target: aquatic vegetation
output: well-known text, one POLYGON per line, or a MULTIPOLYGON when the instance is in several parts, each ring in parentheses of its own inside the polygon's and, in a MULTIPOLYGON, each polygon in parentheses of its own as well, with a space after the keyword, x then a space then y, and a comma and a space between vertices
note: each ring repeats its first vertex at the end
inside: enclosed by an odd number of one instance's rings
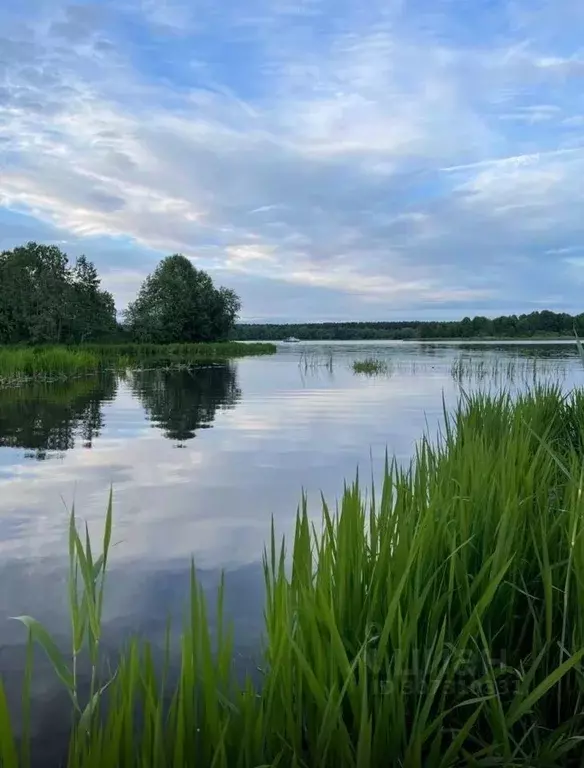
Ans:
POLYGON ((64 347, 0 347, 0 386, 15 385, 32 381, 43 381, 67 378, 96 372, 100 365, 99 357, 94 353, 84 348, 72 349, 64 347))
MULTIPOLYGON (((266 595, 262 681, 238 683, 233 671, 233 636, 223 617, 223 587, 218 591, 218 625, 211 628, 202 589, 192 567, 190 603, 181 632, 177 676, 171 674, 170 650, 162 669, 157 671, 149 643, 136 639, 125 648, 117 665, 105 674, 100 641, 103 591, 113 520, 110 496, 101 553, 80 533, 73 513, 70 520, 71 649, 68 662, 41 627, 28 617, 21 617, 33 641, 43 647, 70 696, 74 716, 68 763, 70 767, 127 766, 345 766, 356 767, 393 765, 442 767, 461 765, 580 765, 584 757, 582 699, 584 692, 584 513, 582 456, 584 451, 584 393, 565 396, 557 386, 536 388, 513 399, 507 394, 465 396, 436 439, 422 438, 410 467, 387 461, 380 492, 363 488, 359 479, 346 487, 336 510, 322 503, 320 530, 302 499, 291 551, 271 533, 264 560, 266 595), (76 666, 82 647, 89 655, 92 683, 90 695, 82 701, 76 685, 76 666)), ((7 768, 27 764, 27 739, 21 750, 13 734, 6 697, 0 687, 0 764, 7 768)), ((30 672, 25 681, 25 702, 30 688, 30 672)))
POLYGON ((299 357, 299 363, 298 363, 300 370, 306 373, 310 371, 313 372, 319 369, 325 369, 330 373, 332 373, 334 369, 334 354, 330 352, 324 355, 317 352, 308 353, 306 350, 302 350, 299 357))
POLYGON ((352 367, 355 374, 377 375, 386 373, 390 370, 387 361, 373 358, 367 358, 360 361, 354 361, 352 367))
POLYGON ((580 339, 578 335, 575 326, 574 328, 574 333, 577 347, 578 355, 583 364, 584 364, 584 348, 580 339))
POLYGON ((460 383, 486 383, 497 388, 515 384, 529 386, 536 383, 555 382, 562 380, 566 377, 567 370, 565 361, 542 359, 536 356, 529 358, 524 357, 510 358, 493 357, 487 358, 481 357, 477 358, 470 355, 461 355, 451 363, 450 373, 453 379, 460 383))
POLYGON ((209 361, 220 361, 242 356, 274 354, 276 346, 269 343, 258 343, 222 342, 216 343, 155 345, 148 344, 98 345, 91 344, 75 346, 35 347, 0 347, 0 386, 13 386, 33 381, 51 381, 95 373, 103 369, 123 369, 137 367, 183 367, 209 361))
POLYGON ((121 360, 125 360, 131 363, 142 361, 146 363, 165 362, 185 365, 189 363, 226 360, 239 357, 275 354, 277 350, 276 345, 271 343, 218 342, 214 343, 141 344, 85 345, 82 349, 86 349, 98 355, 101 360, 115 362, 121 360))

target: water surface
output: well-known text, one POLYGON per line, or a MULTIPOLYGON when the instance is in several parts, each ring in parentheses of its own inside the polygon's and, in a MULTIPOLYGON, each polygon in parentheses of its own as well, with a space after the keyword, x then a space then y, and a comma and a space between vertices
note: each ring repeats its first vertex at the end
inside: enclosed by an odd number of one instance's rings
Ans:
MULTIPOLYGON (((394 342, 281 343, 276 356, 246 359, 184 371, 137 371, 58 384, 0 390, 0 668, 12 697, 21 678, 24 629, 7 617, 27 613, 44 621, 64 643, 67 636, 65 592, 68 510, 74 502, 78 517, 88 521, 91 532, 100 533, 110 487, 114 495, 114 530, 106 618, 108 645, 114 649, 129 633, 140 632, 162 645, 167 616, 179 617, 185 600, 190 559, 194 557, 204 586, 214 591, 222 568, 227 571, 227 611, 235 622, 237 647, 242 656, 256 648, 261 627, 262 593, 261 557, 273 515, 278 532, 290 533, 303 489, 317 516, 320 490, 333 502, 358 468, 368 476, 379 473, 386 450, 406 462, 423 431, 435 432, 442 416, 443 400, 453 405, 462 387, 523 387, 535 380, 558 380, 567 388, 583 382, 583 371, 572 344, 430 344, 394 342), (352 361, 366 357, 384 358, 388 372, 376 378, 353 374, 352 361)), ((45 672, 34 681, 39 699, 49 703, 57 693, 51 676, 45 672)))

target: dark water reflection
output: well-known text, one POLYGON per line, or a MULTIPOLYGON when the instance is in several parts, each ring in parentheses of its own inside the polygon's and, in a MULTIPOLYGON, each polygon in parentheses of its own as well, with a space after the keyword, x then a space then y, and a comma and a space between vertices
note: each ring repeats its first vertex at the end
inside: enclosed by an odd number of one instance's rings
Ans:
POLYGON ((74 448, 77 441, 87 448, 91 448, 94 440, 99 435, 104 423, 101 406, 103 402, 113 400, 117 390, 117 383, 113 372, 98 378, 82 378, 71 381, 48 384, 41 383, 22 388, 0 389, 0 448, 15 448, 24 449, 26 457, 40 460, 74 448))
MULTIPOLYGON (((484 384, 523 386, 532 380, 534 360, 538 375, 570 386, 584 382, 583 370, 571 345, 474 345, 338 343, 281 346, 276 356, 180 371, 152 370, 0 392, 0 669, 12 703, 20 696, 24 631, 7 617, 29 613, 46 623, 64 646, 67 641, 66 573, 68 505, 75 501, 77 512, 94 534, 100 534, 110 484, 114 492, 114 538, 105 617, 106 646, 112 654, 126 636, 138 632, 161 648, 169 615, 177 626, 187 595, 190 558, 194 556, 204 588, 213 596, 223 568, 227 573, 226 609, 235 626, 237 652, 244 661, 253 657, 261 631, 262 593, 261 557, 273 515, 278 533, 291 534, 301 490, 306 491, 316 519, 320 490, 332 501, 359 466, 365 474, 379 474, 386 449, 406 462, 423 431, 435 433, 442 415, 442 398, 453 404, 461 389, 484 384), (374 379, 353 374, 351 363, 367 356, 382 357, 388 362, 388 374, 374 379)), ((39 738, 64 724, 59 689, 40 655, 35 677, 39 738)))
POLYGON ((129 382, 133 393, 143 405, 147 416, 155 426, 160 427, 165 437, 178 442, 183 442, 194 438, 198 429, 209 428, 215 419, 217 409, 233 408, 242 395, 237 383, 237 368, 232 364, 225 364, 178 371, 166 370, 152 370, 129 373, 129 382))

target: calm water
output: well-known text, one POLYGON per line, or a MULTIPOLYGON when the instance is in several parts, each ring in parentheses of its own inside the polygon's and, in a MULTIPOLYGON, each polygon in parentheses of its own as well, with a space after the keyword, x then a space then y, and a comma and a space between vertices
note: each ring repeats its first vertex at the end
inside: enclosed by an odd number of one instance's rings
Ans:
MULTIPOLYGON (((183 372, 145 371, 56 385, 0 391, 0 668, 11 696, 15 696, 22 672, 24 629, 7 617, 29 613, 47 624, 63 641, 67 635, 65 593, 68 509, 74 501, 77 513, 99 534, 111 485, 114 493, 114 530, 106 618, 108 645, 113 648, 130 633, 139 632, 162 645, 168 614, 179 617, 185 601, 190 557, 194 557, 205 588, 215 590, 221 569, 227 570, 227 610, 235 623, 238 649, 243 658, 257 647, 262 613, 262 551, 273 515, 279 532, 290 533, 303 488, 317 517, 320 490, 333 501, 359 466, 364 474, 379 473, 386 449, 406 461, 425 429, 435 434, 442 412, 442 397, 454 404, 461 387, 523 387, 537 377, 563 381, 566 387, 584 383, 584 374, 573 345, 476 345, 472 347, 394 343, 282 344, 273 358, 255 358, 183 372), (368 356, 381 357, 390 365, 386 375, 370 378, 352 373, 351 362, 368 356)), ((54 679, 41 664, 35 682, 38 699, 54 715, 54 679)))

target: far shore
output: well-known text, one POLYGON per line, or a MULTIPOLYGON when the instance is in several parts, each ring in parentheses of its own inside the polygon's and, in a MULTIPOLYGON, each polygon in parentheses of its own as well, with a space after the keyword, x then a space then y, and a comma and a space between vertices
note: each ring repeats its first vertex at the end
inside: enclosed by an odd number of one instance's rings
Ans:
MULTIPOLYGON (((282 339, 269 340, 268 343, 280 344, 285 343, 291 347, 298 343, 330 343, 369 342, 422 343, 426 344, 439 343, 464 343, 468 344, 505 342, 522 343, 575 343, 575 336, 547 336, 513 337, 506 336, 492 337, 421 338, 401 339, 383 338, 321 339, 298 339, 298 342, 289 343, 282 339)), ((237 343, 262 343, 262 340, 246 340, 237 343)))

